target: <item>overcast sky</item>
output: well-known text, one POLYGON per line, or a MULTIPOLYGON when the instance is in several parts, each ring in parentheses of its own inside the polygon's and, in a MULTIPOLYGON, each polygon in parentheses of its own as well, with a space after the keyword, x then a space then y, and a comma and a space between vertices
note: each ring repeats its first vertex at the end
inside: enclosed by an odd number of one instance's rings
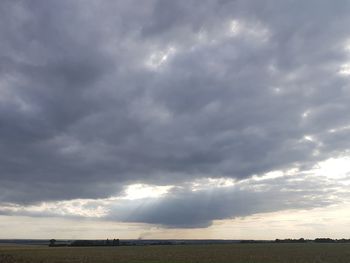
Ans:
POLYGON ((3 0, 0 4, 0 227, 7 229, 0 232, 0 238, 22 237, 101 238, 116 235, 123 238, 254 238, 315 237, 322 235, 341 238, 349 236, 350 174, 350 1, 346 0, 265 0, 145 0, 94 1, 90 0, 37 0, 33 1, 3 0))

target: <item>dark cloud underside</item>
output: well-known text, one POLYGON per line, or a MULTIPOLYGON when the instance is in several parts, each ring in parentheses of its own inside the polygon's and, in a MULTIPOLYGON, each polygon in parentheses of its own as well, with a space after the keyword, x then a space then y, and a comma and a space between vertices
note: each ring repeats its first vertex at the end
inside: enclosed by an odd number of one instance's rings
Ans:
MULTIPOLYGON (((349 51, 345 48, 350 38, 350 1, 344 1, 152 1, 1 1, 0 13, 0 202, 24 203, 81 198, 102 198, 118 193, 125 185, 136 182, 181 185, 185 182, 204 177, 227 177, 241 179, 274 170, 298 166, 302 169, 313 166, 317 161, 342 154, 349 149, 349 129, 343 129, 350 124, 350 88, 348 75, 339 73, 349 59, 349 51)), ((170 209, 177 206, 177 199, 172 199, 164 206, 170 209)), ((203 198, 193 193, 193 203, 201 204, 203 198)), ((209 219, 199 214, 199 221, 206 225, 209 219)), ((149 217, 140 216, 138 221, 153 222, 149 217)))

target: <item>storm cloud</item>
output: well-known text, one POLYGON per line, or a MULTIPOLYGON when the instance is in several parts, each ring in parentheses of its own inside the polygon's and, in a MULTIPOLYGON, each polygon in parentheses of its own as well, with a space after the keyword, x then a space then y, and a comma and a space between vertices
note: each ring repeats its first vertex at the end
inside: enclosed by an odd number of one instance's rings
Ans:
POLYGON ((104 199, 82 199, 68 201, 48 202, 33 205, 3 204, 0 209, 0 214, 16 216, 45 217, 62 217, 75 219, 88 218, 100 221, 110 221, 138 223, 144 223, 169 228, 201 228, 211 226, 214 220, 241 218, 255 214, 289 210, 305 210, 342 204, 345 200, 349 200, 349 193, 342 191, 342 183, 350 177, 346 177, 335 181, 323 176, 317 176, 309 174, 277 174, 271 178, 267 175, 263 177, 255 177, 234 183, 223 180, 206 180, 185 186, 172 188, 158 196, 143 198, 125 195, 117 197, 104 199))
MULTIPOLYGON (((0 4, 0 201, 19 205, 77 199, 100 199, 122 194, 127 185, 138 183, 183 187, 192 181, 208 178, 230 178, 239 182, 271 171, 292 169, 307 170, 324 160, 348 154, 350 143, 350 81, 350 1, 197 1, 150 0, 146 1, 4 1, 0 4)), ((232 217, 235 213, 226 209, 221 200, 237 203, 237 207, 244 207, 245 201, 254 204, 251 209, 237 214, 245 215, 261 211, 274 211, 285 207, 269 202, 271 209, 254 209, 263 198, 254 191, 243 194, 235 188, 228 192, 217 192, 209 202, 204 192, 180 191, 167 195, 167 200, 157 198, 152 206, 145 206, 131 221, 186 227, 191 226, 208 226, 212 220, 232 217), (212 217, 202 211, 215 208, 212 217), (202 212, 194 213, 193 207, 199 207, 202 212), (150 217, 157 213, 157 220, 150 217)), ((310 201, 306 207, 316 207, 323 203, 310 201)), ((296 208, 304 201, 296 198, 292 207, 296 208)), ((129 221, 126 216, 114 216, 116 220, 129 221)), ((270 196, 279 194, 271 189, 270 196)))

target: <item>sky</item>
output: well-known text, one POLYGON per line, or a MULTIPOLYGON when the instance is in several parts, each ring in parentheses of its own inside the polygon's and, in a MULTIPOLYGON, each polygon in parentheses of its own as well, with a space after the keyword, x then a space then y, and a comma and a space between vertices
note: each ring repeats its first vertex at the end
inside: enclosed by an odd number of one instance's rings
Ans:
POLYGON ((350 238, 350 0, 265 0, 114 0, 97 1, 89 0, 2 0, 0 7, 0 238, 174 238, 257 239, 330 237, 335 238, 350 238))

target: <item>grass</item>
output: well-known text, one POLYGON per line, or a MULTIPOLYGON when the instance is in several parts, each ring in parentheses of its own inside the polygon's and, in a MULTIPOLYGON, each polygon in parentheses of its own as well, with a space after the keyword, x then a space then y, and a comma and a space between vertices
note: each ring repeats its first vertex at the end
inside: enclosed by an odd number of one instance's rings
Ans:
POLYGON ((167 262, 171 263, 188 262, 205 262, 226 263, 230 262, 245 263, 350 263, 350 244, 313 244, 240 244, 218 245, 194 245, 160 246, 102 247, 86 247, 82 248, 72 247, 51 248, 42 246, 0 246, 0 263, 114 263, 118 262, 129 263, 159 263, 167 262))

